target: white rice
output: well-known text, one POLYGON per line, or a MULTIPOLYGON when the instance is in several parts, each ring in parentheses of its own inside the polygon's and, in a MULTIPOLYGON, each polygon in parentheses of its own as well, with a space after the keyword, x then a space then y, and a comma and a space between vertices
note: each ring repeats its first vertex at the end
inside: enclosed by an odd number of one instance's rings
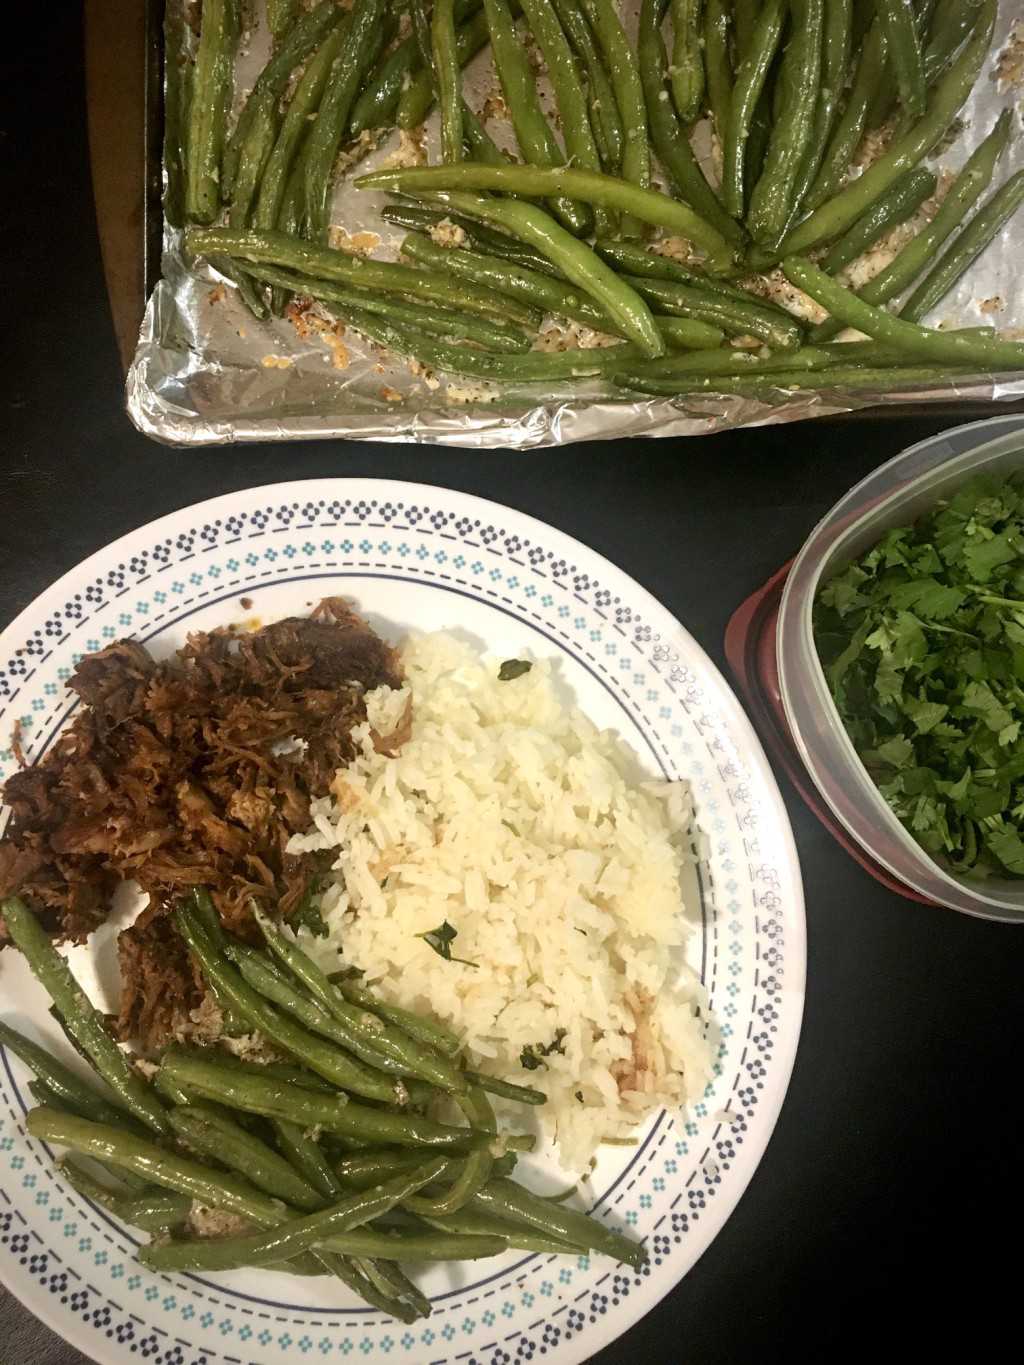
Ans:
POLYGON ((498 681, 498 663, 444 632, 411 639, 402 654, 407 686, 398 692, 383 688, 368 697, 368 722, 355 732, 361 750, 353 765, 337 774, 329 797, 313 802, 313 830, 289 843, 292 852, 338 848, 334 879, 323 902, 333 953, 366 973, 366 983, 390 1001, 439 1017, 461 1036, 477 1069, 543 1089, 550 1098, 540 1117, 566 1168, 583 1174, 601 1140, 628 1138, 649 1112, 699 1096, 711 1072, 702 987, 682 958, 689 927, 683 902, 684 873, 691 858, 692 811, 684 784, 633 780, 638 759, 620 740, 560 703, 545 660, 511 682, 498 681), (447 922, 458 932, 450 951, 473 966, 445 960, 420 937, 447 922), (373 739, 399 731, 411 703, 412 730, 393 757, 375 750, 373 739), (523 1069, 523 1048, 546 1048, 561 1039, 537 1068, 523 1069))

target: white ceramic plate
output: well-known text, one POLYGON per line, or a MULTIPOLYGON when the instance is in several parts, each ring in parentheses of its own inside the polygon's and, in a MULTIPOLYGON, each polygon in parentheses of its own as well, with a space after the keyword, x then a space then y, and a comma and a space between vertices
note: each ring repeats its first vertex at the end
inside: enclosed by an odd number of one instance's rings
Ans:
MULTIPOLYGON (((47 591, 0 637, 0 735, 19 721, 29 756, 42 754, 72 713, 63 684, 77 658, 120 636, 134 636, 162 656, 180 646, 187 632, 256 616, 263 622, 300 612, 328 593, 349 596, 389 638, 398 639, 409 628, 464 627, 500 656, 529 651, 554 657, 585 712, 625 736, 654 774, 691 780, 710 852, 700 867, 700 928, 691 941, 721 1034, 715 1081, 688 1113, 662 1112, 646 1126, 635 1149, 606 1149, 593 1179, 596 1215, 647 1240, 650 1264, 640 1275, 604 1259, 515 1254, 457 1269, 434 1268, 421 1282, 434 1302, 433 1316, 408 1328, 360 1306, 332 1282, 245 1271, 213 1279, 148 1274, 134 1262, 135 1236, 61 1183, 48 1149, 25 1136, 26 1071, 0 1048, 0 1276, 33 1312, 103 1365, 297 1365, 301 1362, 389 1361, 427 1365, 520 1365, 542 1356, 555 1365, 584 1361, 637 1320, 687 1273, 729 1215, 756 1168, 782 1105, 799 1034, 805 966, 805 931, 799 870, 786 813, 761 748, 730 690, 696 643, 668 612, 616 567, 564 534, 500 505, 433 487, 374 480, 323 480, 264 487, 212 500, 154 522, 92 556, 47 591)), ((0 955, 2 1014, 71 1060, 48 1020, 45 999, 13 951, 0 955)), ((112 1002, 114 925, 71 954, 76 973, 98 1001, 112 1002)), ((12 770, 13 754, 0 752, 0 779, 12 770)))

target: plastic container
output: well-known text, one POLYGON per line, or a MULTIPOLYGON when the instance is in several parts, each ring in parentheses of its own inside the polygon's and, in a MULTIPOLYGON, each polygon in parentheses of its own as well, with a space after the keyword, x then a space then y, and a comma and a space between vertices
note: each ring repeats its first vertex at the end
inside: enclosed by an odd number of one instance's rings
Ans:
POLYGON ((912 522, 972 476, 985 472, 999 476, 1024 469, 1024 417, 1012 415, 959 427, 915 445, 868 476, 850 491, 816 527, 792 566, 782 596, 775 634, 781 699, 792 740, 812 780, 836 818, 874 862, 925 899, 976 916, 1024 925, 1024 880, 990 878, 973 880, 941 865, 916 843, 887 805, 857 755, 832 700, 812 636, 812 605, 819 585, 875 543, 887 529, 912 522))

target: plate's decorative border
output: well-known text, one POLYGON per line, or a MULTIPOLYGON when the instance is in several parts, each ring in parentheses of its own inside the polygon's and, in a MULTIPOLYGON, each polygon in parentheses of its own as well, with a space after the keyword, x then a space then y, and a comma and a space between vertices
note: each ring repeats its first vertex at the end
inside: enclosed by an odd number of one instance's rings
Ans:
MULTIPOLYGON (((142 1358, 154 1365, 231 1365, 258 1351, 262 1359, 338 1359, 352 1354, 480 1365, 508 1365, 550 1353, 581 1360, 616 1333, 605 1319, 630 1298, 653 1301, 652 1280, 697 1235, 749 1133, 767 1140, 757 1105, 784 1085, 796 1039, 776 1054, 786 968, 785 918, 799 911, 799 888, 761 844, 758 780, 746 767, 709 688, 681 658, 677 641, 559 549, 485 519, 505 510, 455 493, 443 495, 484 512, 480 517, 436 505, 425 487, 409 498, 300 498, 229 513, 155 539, 91 578, 76 577, 75 591, 23 634, 0 670, 0 734, 18 721, 28 753, 40 753, 66 721, 70 709, 59 685, 71 672, 65 664, 35 690, 29 687, 57 652, 73 660, 122 634, 145 639, 214 601, 290 580, 384 575, 476 597, 533 624, 596 675, 634 718, 663 771, 692 779, 711 850, 710 863, 719 880, 705 934, 705 978, 721 1033, 715 1080, 687 1119, 663 1114, 626 1170, 596 1204, 647 1236, 652 1260, 640 1275, 619 1266, 592 1279, 589 1258, 524 1257, 511 1269, 438 1300, 430 1322, 406 1329, 367 1310, 302 1310, 236 1295, 213 1283, 148 1275, 131 1262, 132 1244, 119 1227, 60 1185, 45 1150, 24 1138, 22 1098, 1 1048, 6 1080, 0 1075, 0 1164, 9 1167, 0 1186, 0 1258, 53 1297, 55 1307, 118 1348, 116 1359, 142 1358), (96 1276, 110 1280, 106 1293, 75 1268, 90 1258, 96 1276), (728 809, 722 810, 711 794, 724 789, 728 809), (667 1195, 682 1173, 686 1179, 671 1202, 667 1195), (35 1230, 45 1211, 48 1241, 35 1230)), ((14 754, 0 751, 0 780, 14 754)), ((802 948, 794 969, 802 985, 802 948)))

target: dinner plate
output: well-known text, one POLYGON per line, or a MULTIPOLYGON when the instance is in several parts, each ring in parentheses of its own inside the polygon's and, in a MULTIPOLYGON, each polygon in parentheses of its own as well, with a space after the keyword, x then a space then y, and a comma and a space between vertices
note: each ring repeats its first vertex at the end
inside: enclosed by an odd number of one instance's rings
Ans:
MULTIPOLYGON (((665 608, 609 561, 549 526, 495 503, 435 487, 378 480, 327 480, 266 486, 214 499, 153 522, 93 555, 39 597, 0 637, 0 741, 18 725, 29 760, 43 754, 75 709, 64 685, 77 659, 121 636, 137 638, 159 656, 173 652, 191 631, 303 613, 325 594, 345 595, 392 641, 413 629, 460 628, 500 657, 530 652, 556 660, 559 677, 593 721, 619 731, 652 774, 691 782, 704 844, 692 913, 691 960, 704 978, 714 1022, 714 1079, 685 1112, 660 1112, 645 1125, 634 1148, 603 1148, 586 1195, 595 1217, 645 1240, 650 1262, 640 1274, 604 1258, 521 1254, 430 1271, 419 1280, 434 1304, 431 1317, 408 1327, 360 1305, 333 1281, 253 1271, 214 1277, 151 1274, 135 1262, 136 1235, 65 1186, 45 1145, 26 1137, 27 1071, 0 1048, 0 1276, 33 1312, 102 1365, 297 1365, 301 1362, 409 1362, 413 1365, 520 1365, 543 1357, 553 1365, 584 1361, 636 1321, 678 1282, 714 1238, 753 1175, 783 1102, 800 1030, 805 966, 805 930, 799 869, 785 809, 759 743, 729 688, 699 646, 665 608)), ((77 1060, 51 1026, 44 997, 14 952, 0 954, 3 1015, 73 1063, 77 1060)), ((116 997, 115 920, 69 957, 93 999, 109 1008, 116 997)), ((527 1180, 551 1180, 555 1168, 543 1152, 522 1167, 527 1180)), ((17 763, 10 747, 0 753, 0 779, 17 763)))

